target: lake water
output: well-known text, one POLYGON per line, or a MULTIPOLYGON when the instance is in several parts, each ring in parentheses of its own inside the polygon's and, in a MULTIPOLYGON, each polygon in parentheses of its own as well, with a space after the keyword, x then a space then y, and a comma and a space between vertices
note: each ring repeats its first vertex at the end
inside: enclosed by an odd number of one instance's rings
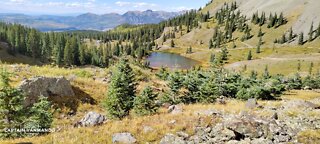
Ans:
POLYGON ((181 56, 177 54, 168 53, 160 52, 152 52, 148 58, 147 59, 150 63, 150 67, 154 67, 158 68, 164 66, 162 67, 167 67, 173 69, 188 69, 192 68, 192 67, 200 64, 199 62, 192 59, 181 56))

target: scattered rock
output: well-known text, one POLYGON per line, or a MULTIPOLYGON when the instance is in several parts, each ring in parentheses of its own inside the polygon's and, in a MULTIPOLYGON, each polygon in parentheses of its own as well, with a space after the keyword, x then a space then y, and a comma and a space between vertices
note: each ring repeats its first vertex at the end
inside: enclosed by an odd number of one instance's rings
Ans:
POLYGON ((185 141, 181 138, 172 134, 167 134, 161 139, 160 144, 186 144, 186 141, 185 141))
POLYGON ((308 86, 306 86, 302 89, 307 90, 312 90, 312 88, 308 86))
POLYGON ((188 134, 181 131, 176 133, 179 137, 185 138, 183 139, 186 139, 190 136, 188 134))
POLYGON ((76 127, 83 126, 94 126, 99 125, 106 121, 107 119, 106 117, 98 113, 94 112, 88 112, 80 121, 75 124, 76 127))
POLYGON ((168 111, 168 113, 175 114, 179 114, 183 112, 183 110, 182 106, 178 105, 171 105, 173 106, 169 106, 168 111))
POLYGON ((273 119, 278 120, 278 113, 276 112, 272 115, 271 119, 273 119))
POLYGON ((248 99, 246 103, 245 107, 250 109, 258 107, 258 104, 256 99, 248 99))
POLYGON ((73 81, 77 79, 77 76, 74 74, 72 74, 68 76, 67 79, 69 81, 73 81))
POLYGON ((113 135, 112 138, 112 143, 116 143, 129 144, 133 144, 137 142, 137 141, 133 136, 131 133, 117 133, 113 135))
POLYGON ((46 77, 37 77, 25 80, 20 84, 19 89, 21 89, 25 94, 26 95, 25 106, 29 106, 36 102, 37 101, 39 96, 43 96, 47 97, 52 96, 75 96, 75 94, 69 81, 67 80, 63 77, 52 78, 46 77))
POLYGON ((168 123, 171 124, 175 124, 176 122, 176 120, 172 120, 168 123))
POLYGON ((148 126, 144 126, 143 128, 143 132, 146 133, 148 133, 154 131, 154 129, 152 127, 148 126))
POLYGON ((226 104, 226 100, 224 96, 219 96, 221 97, 217 98, 216 102, 219 104, 221 104, 225 105, 226 104))
POLYGON ((262 138, 258 138, 260 139, 253 139, 251 142, 251 144, 272 144, 274 143, 270 140, 262 138))
POLYGON ((195 112, 196 115, 200 115, 211 116, 218 115, 218 116, 222 115, 221 112, 213 109, 209 109, 211 110, 200 110, 195 112))

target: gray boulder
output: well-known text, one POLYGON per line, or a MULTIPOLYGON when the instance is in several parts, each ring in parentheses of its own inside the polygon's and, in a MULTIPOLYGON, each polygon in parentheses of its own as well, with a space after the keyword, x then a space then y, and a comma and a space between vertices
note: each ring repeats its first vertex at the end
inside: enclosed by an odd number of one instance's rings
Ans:
POLYGON ((209 110, 201 110, 194 112, 196 115, 213 116, 221 116, 222 114, 223 113, 217 110, 211 109, 207 109, 209 110))
POLYGON ((245 107, 250 109, 258 107, 258 104, 256 99, 248 99, 246 103, 245 107))
POLYGON ((26 95, 25 106, 27 106, 31 105, 37 101, 39 96, 43 96, 47 97, 52 96, 75 96, 75 94, 69 81, 67 80, 63 77, 52 78, 46 77, 34 77, 36 78, 27 79, 22 82, 18 88, 22 90, 25 94, 26 95))
POLYGON ((179 114, 183 112, 183 110, 182 106, 178 105, 171 105, 173 106, 169 106, 168 111, 168 113, 175 114, 179 114))
POLYGON ((176 136, 172 134, 167 134, 161 139, 160 144, 186 144, 187 142, 183 140, 183 138, 176 136))
POLYGON ((287 102, 282 106, 286 109, 298 108, 309 109, 320 109, 320 106, 311 102, 302 100, 292 100, 287 102))
POLYGON ((95 112, 89 112, 78 122, 77 122, 76 126, 86 126, 84 127, 89 126, 94 126, 99 125, 106 121, 108 119, 105 116, 95 112))
POLYGON ((133 136, 131 133, 117 133, 113 135, 112 138, 112 143, 116 143, 129 144, 133 144, 137 142, 137 141, 133 136))

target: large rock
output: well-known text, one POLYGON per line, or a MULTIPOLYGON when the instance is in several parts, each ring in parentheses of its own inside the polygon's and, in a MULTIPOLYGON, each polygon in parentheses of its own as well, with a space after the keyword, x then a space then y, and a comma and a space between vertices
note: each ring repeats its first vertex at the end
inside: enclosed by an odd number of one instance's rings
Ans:
POLYGON ((76 126, 94 126, 99 125, 106 121, 108 119, 105 116, 95 112, 89 112, 78 122, 77 122, 76 126))
POLYGON ((31 105, 37 101, 39 96, 46 96, 44 97, 53 96, 75 96, 75 94, 69 81, 67 80, 63 77, 52 78, 46 77, 37 77, 25 80, 20 84, 19 89, 20 89, 24 92, 26 96, 25 105, 27 106, 31 105))
POLYGON ((137 142, 137 141, 133 136, 131 133, 117 133, 113 135, 112 138, 112 143, 116 143, 127 144, 133 144, 137 142))

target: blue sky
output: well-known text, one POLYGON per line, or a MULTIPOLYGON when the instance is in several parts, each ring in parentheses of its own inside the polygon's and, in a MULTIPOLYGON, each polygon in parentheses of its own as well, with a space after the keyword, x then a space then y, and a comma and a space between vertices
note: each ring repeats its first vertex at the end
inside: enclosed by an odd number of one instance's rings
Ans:
POLYGON ((150 9, 153 10, 178 11, 199 8, 205 5, 209 0, 0 0, 0 13, 19 13, 40 15, 43 14, 52 14, 65 15, 86 13, 89 12, 98 14, 111 13, 113 12, 118 13, 123 13, 127 11, 138 10, 142 11, 150 9))

